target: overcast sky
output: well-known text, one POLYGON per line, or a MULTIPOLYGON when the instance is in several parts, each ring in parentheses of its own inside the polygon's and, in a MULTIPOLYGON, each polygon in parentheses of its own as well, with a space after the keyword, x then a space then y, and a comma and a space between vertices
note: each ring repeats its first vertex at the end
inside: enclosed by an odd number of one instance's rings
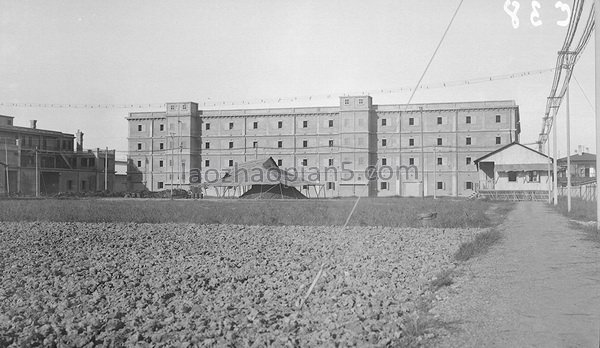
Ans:
MULTIPOLYGON (((308 100, 273 102, 268 106, 338 105, 338 95, 370 92, 376 104, 406 103, 409 92, 383 93, 379 91, 415 85, 424 69, 460 0, 289 1, 285 0, 145 1, 19 1, 0 0, 0 102, 57 103, 69 104, 160 103, 175 101, 227 101, 225 108, 262 107, 266 104, 242 105, 241 101, 316 96, 308 100)), ((556 0, 539 0, 542 25, 535 27, 530 22, 531 0, 519 0, 519 28, 513 28, 511 17, 503 10, 504 0, 465 0, 448 35, 425 77, 424 85, 554 67, 567 28, 556 24, 566 15, 555 7, 556 0)), ((523 144, 537 141, 553 76, 550 72, 529 77, 449 88, 418 90, 412 102, 468 101, 513 99, 520 105, 523 144)), ((126 109, 72 109, 12 107, 0 106, 0 114, 15 116, 16 125, 27 125, 29 119, 38 119, 38 127, 72 133, 80 129, 85 133, 85 148, 108 147, 122 151, 126 149, 126 109)), ((595 149, 593 110, 574 81, 571 88, 572 148, 580 144, 595 149)), ((592 39, 575 70, 575 76, 590 100, 594 103, 594 45, 592 39)), ((566 154, 563 108, 559 119, 561 156, 566 154)))

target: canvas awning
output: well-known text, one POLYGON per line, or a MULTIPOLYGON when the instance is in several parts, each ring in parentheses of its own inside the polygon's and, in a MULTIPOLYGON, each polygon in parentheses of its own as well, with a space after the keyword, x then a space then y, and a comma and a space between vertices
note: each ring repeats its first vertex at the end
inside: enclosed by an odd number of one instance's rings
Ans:
POLYGON ((524 171, 548 171, 548 163, 533 163, 531 164, 495 164, 495 170, 498 172, 508 172, 515 171, 513 172, 524 171))

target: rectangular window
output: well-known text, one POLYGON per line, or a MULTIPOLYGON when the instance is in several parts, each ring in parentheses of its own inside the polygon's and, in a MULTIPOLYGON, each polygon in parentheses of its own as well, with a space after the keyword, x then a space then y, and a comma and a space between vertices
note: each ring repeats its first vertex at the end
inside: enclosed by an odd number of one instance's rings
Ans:
POLYGON ((444 183, 440 181, 438 182, 437 183, 437 189, 439 190, 443 190, 444 186, 444 183))
POLYGON ((344 105, 349 105, 350 104, 349 99, 344 99, 344 105))
POLYGON ((278 148, 282 148, 283 146, 283 142, 282 141, 278 141, 277 145, 278 143, 278 148))
POLYGON ((173 111, 175 110, 175 105, 170 105, 170 110, 173 111))
POLYGON ((205 142, 205 149, 210 149, 210 142, 205 142))
POLYGON ((162 150, 164 149, 164 143, 159 143, 159 149, 162 150))
POLYGON ((414 146, 415 142, 414 144, 414 139, 410 138, 412 139, 409 139, 409 146, 414 146))
POLYGON ((187 110, 187 105, 185 104, 182 105, 182 110, 187 110))
POLYGON ((138 131, 140 131, 141 132, 143 128, 141 124, 139 125, 138 126, 138 131))
POLYGON ((471 137, 466 137, 466 145, 471 145, 471 137))
POLYGON ((335 183, 333 182, 327 182, 327 189, 330 190, 335 190, 335 183))
POLYGON ((443 121, 442 117, 437 117, 437 124, 440 125, 444 122, 443 121))
POLYGON ((282 163, 282 159, 278 159, 277 161, 277 165, 280 166, 282 166, 283 162, 282 163))
POLYGON ((158 182, 158 187, 157 185, 158 189, 163 189, 164 185, 164 183, 162 182, 158 182))
POLYGON ((234 162, 231 158, 229 161, 229 167, 232 167, 234 164, 234 162))
POLYGON ((282 121, 278 121, 278 127, 280 130, 283 126, 283 122, 282 121))
POLYGON ((410 159, 409 157, 409 165, 414 165, 415 161, 415 159, 411 157, 410 159))
POLYGON ((329 127, 333 127, 334 125, 334 121, 333 120, 329 120, 328 123, 329 127))
POLYGON ((381 120, 381 124, 382 126, 386 126, 387 124, 387 118, 386 120, 385 118, 381 120))
POLYGON ((465 123, 467 124, 471 124, 471 116, 466 116, 466 118, 465 123))
POLYGON ((209 167, 210 165, 210 160, 205 160, 205 167, 209 167))
POLYGON ((329 140, 329 147, 333 147, 334 145, 334 141, 333 140, 329 140))
POLYGON ((164 131, 164 124, 160 124, 159 129, 160 131, 164 131))
POLYGON ((497 144, 501 144, 501 137, 496 137, 495 140, 496 145, 497 144))
POLYGON ((500 123, 501 121, 501 115, 496 115, 495 118, 496 123, 500 123))
POLYGON ((358 104, 362 105, 364 102, 364 101, 362 98, 358 100, 358 104))
POLYGON ((414 125, 414 118, 410 117, 412 118, 409 118, 409 125, 412 125, 410 126, 414 125))
POLYGON ((511 182, 516 182, 517 180, 517 172, 508 172, 508 181, 511 182))
POLYGON ((540 182, 540 178, 537 171, 530 171, 529 170, 528 175, 529 182, 540 182))
POLYGON ((442 157, 438 157, 437 160, 437 164, 439 165, 443 165, 443 159, 442 157))
POLYGON ((229 124, 229 128, 231 131, 234 127, 234 122, 230 122, 229 124))
POLYGON ((469 182, 464 183, 466 184, 466 189, 468 190, 472 190, 473 188, 473 183, 469 181, 469 182))
POLYGON ((334 164, 334 159, 330 158, 328 161, 328 165, 331 166, 335 165, 334 164))
POLYGON ((470 165, 472 162, 472 161, 471 157, 466 157, 466 165, 470 165))
POLYGON ((381 188, 381 190, 387 190, 388 188, 388 183, 386 182, 381 182, 380 186, 381 188))
POLYGON ((258 141, 254 141, 253 144, 253 148, 258 148, 258 141))
POLYGON ((437 138, 437 145, 439 146, 443 145, 443 141, 442 138, 437 138))
POLYGON ((387 164, 387 158, 382 158, 382 162, 381 160, 382 166, 386 166, 387 164))
POLYGON ((137 161, 137 166, 138 168, 142 167, 142 161, 137 160, 139 161, 137 161))
POLYGON ((387 139, 382 139, 381 143, 382 147, 386 147, 387 145, 387 139))
POLYGON ((253 122, 253 129, 258 129, 258 122, 253 122))
POLYGON ((232 149, 234 146, 234 142, 230 141, 229 144, 229 149, 232 149))
POLYGON ((308 164, 308 160, 307 159, 303 159, 302 161, 302 165, 305 166, 309 165, 308 164))
POLYGON ((205 126, 205 130, 210 130, 210 123, 206 123, 205 126))
POLYGON ((307 148, 308 146, 308 141, 307 140, 303 140, 303 148, 307 148))
POLYGON ((142 150, 142 143, 138 143, 137 146, 137 150, 142 150))
POLYGON ((159 163, 159 167, 162 167, 160 168, 164 167, 164 163, 163 160, 160 160, 159 163))
POLYGON ((308 121, 304 120, 306 121, 303 121, 303 128, 307 128, 308 126, 308 121))
POLYGON ((72 180, 68 180, 67 183, 67 188, 68 190, 72 190, 73 182, 72 180))

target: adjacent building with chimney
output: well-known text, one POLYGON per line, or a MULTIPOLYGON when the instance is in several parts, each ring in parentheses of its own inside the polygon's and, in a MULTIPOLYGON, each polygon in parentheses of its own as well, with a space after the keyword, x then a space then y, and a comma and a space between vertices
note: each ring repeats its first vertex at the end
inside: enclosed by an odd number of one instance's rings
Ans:
POLYGON ((271 156, 282 169, 304 171, 305 175, 316 172, 327 197, 352 196, 415 196, 426 195, 455 196, 472 194, 479 180, 474 160, 503 146, 520 141, 519 108, 514 101, 457 102, 402 105, 375 105, 370 96, 342 96, 335 107, 312 107, 222 110, 200 110, 195 102, 166 103, 165 111, 130 113, 128 117, 128 176, 130 186, 156 191, 176 187, 187 189, 198 180, 204 182, 214 181, 238 163, 271 156))
POLYGON ((0 115, 0 194, 12 194, 35 195, 37 189, 42 195, 63 192, 84 192, 108 190, 112 192, 115 179, 115 150, 107 151, 103 149, 85 150, 83 142, 83 133, 79 130, 76 135, 52 130, 39 129, 35 120, 30 121, 30 127, 14 126, 14 117, 0 115))

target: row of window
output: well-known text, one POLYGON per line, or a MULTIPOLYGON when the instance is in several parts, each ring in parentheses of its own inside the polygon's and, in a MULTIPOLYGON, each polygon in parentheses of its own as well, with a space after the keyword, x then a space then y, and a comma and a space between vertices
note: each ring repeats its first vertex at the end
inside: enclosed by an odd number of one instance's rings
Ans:
MULTIPOLYGON (((138 124, 137 128, 138 132, 142 132, 143 130, 143 126, 142 124, 138 124)), ((166 130, 165 129, 165 125, 164 124, 160 124, 159 126, 159 130, 162 131, 166 130)))
MULTIPOLYGON (((472 145, 472 137, 465 137, 465 145, 472 145)), ((443 146, 443 138, 437 138, 436 142, 437 146, 443 146)), ((498 145, 502 144, 502 140, 499 136, 495 138, 495 144, 498 145)), ((308 148, 308 140, 302 140, 302 148, 308 148)), ((387 139, 381 139, 381 146, 386 148, 387 144, 387 139)), ((410 137, 409 142, 409 146, 415 146, 415 139, 410 137)), ((279 140, 277 143, 277 148, 283 148, 283 141, 279 140)), ((328 144, 329 148, 334 146, 334 140, 330 139, 328 144)), ((234 142, 230 141, 228 145, 229 149, 234 149, 234 142)), ((253 148, 258 148, 258 141, 253 141, 253 148)), ((205 149, 210 149, 210 142, 205 142, 205 149)), ((138 143, 138 150, 141 149, 138 143)), ((160 149, 164 149, 161 146, 160 149)))
MULTIPOLYGON (((446 189, 446 185, 444 181, 440 181, 436 182, 436 188, 439 190, 444 190, 446 189)), ((383 190, 389 190, 390 186, 388 182, 381 182, 380 185, 380 189, 383 190)), ((470 190, 474 189, 473 188, 473 182, 467 181, 469 182, 465 182, 465 189, 470 190)))
MULTIPOLYGON (((465 145, 472 145, 472 137, 465 137, 465 145)), ((437 138, 436 142, 437 146, 443 146, 443 138, 437 138)), ((495 138, 495 144, 498 145, 502 144, 502 140, 499 136, 495 138)), ((415 139, 410 137, 408 146, 415 146, 415 139)), ((302 140, 302 148, 308 148, 308 140, 302 140)), ((387 144, 387 139, 381 139, 381 146, 386 148, 387 144)), ((234 149, 234 143, 235 142, 231 141, 227 144, 229 149, 234 149)), ((277 148, 283 148, 283 141, 279 140, 277 143, 277 148)), ((334 147, 334 140, 330 139, 328 143, 328 147, 334 147)), ((137 143, 137 150, 143 150, 143 143, 137 143)), ((165 144, 161 142, 159 145, 159 150, 165 150, 165 144)), ((259 142, 254 140, 252 148, 258 148, 259 142)), ((210 142, 205 142, 205 149, 210 149, 211 147, 210 142)), ((182 142, 181 147, 184 147, 182 142)))
MULTIPOLYGON (((472 116, 465 116, 465 124, 472 124, 472 116)), ((443 117, 439 116, 436 121, 438 125, 443 125, 443 117)), ((502 119, 501 115, 496 115, 495 118, 496 123, 501 123, 502 119)), ((254 120, 253 125, 253 129, 259 129, 259 122, 254 120)), ((409 120, 409 125, 415 125, 415 118, 411 117, 409 120)), ((381 126, 387 126, 387 119, 383 118, 381 121, 381 126)), ((334 127, 334 120, 328 120, 328 127, 334 127)), ((235 122, 229 122, 229 129, 233 130, 235 126, 235 122)), ((205 130, 211 130, 211 123, 205 123, 205 130)), ((308 128, 308 121, 304 119, 303 124, 303 128, 308 128)), ((283 121, 278 121, 278 127, 279 129, 283 128, 283 121)), ((143 131, 143 125, 138 123, 138 130, 139 132, 143 131)), ((160 124, 159 127, 160 131, 164 131, 164 124, 160 124)))

